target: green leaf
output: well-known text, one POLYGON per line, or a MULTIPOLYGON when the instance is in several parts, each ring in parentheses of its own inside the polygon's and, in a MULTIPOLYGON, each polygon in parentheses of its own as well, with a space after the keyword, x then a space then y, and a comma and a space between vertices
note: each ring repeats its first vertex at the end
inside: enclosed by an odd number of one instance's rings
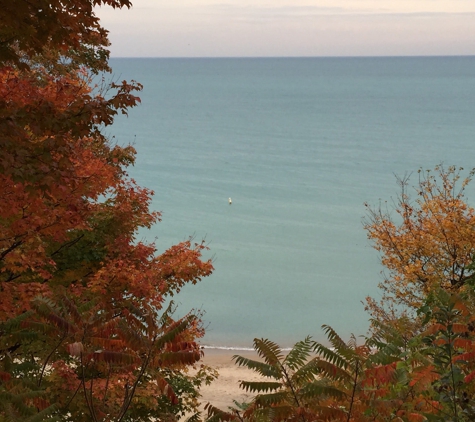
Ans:
POLYGON ((339 380, 351 382, 353 378, 351 374, 344 369, 339 367, 339 366, 328 361, 322 360, 318 360, 317 364, 319 372, 332 380, 337 381, 339 380))
POLYGON ((347 394, 339 389, 333 386, 324 384, 320 381, 314 381, 316 382, 306 384, 300 391, 300 395, 302 398, 309 399, 332 397, 336 399, 343 400, 347 398, 347 394))
POLYGON ((53 412, 55 412, 58 408, 57 404, 53 404, 39 412, 35 415, 24 421, 27 422, 44 422, 42 421, 46 420, 49 422, 53 422, 60 421, 62 418, 58 416, 51 416, 53 412))
POLYGON ((283 356, 281 348, 275 343, 267 339, 260 339, 254 338, 254 347, 259 356, 263 358, 267 364, 275 366, 279 366, 282 360, 283 356))
POLYGON ((308 382, 314 379, 316 375, 320 373, 318 364, 320 360, 320 357, 316 357, 311 360, 301 367, 293 374, 292 379, 296 381, 299 385, 303 382, 308 382))
POLYGON ((250 392, 266 392, 276 390, 283 387, 283 385, 279 382, 262 382, 256 381, 258 382, 241 381, 240 383, 240 387, 244 389, 245 391, 250 392))
POLYGON ((231 421, 237 419, 237 415, 231 414, 233 413, 226 412, 214 406, 209 403, 207 403, 204 408, 208 413, 208 417, 206 418, 206 422, 210 422, 231 421))
POLYGON ((286 390, 281 392, 272 393, 266 394, 260 394, 254 399, 254 403, 259 407, 268 407, 288 403, 289 398, 289 394, 286 390))
POLYGON ((323 345, 319 343, 315 343, 314 348, 315 352, 320 355, 321 358, 343 369, 346 369, 349 365, 347 361, 335 351, 334 351, 323 345))
POLYGON ((288 353, 283 362, 283 364, 295 371, 299 368, 306 363, 312 351, 313 347, 312 348, 313 342, 311 342, 311 337, 307 337, 306 339, 295 344, 291 351, 288 353))
POLYGON ((272 377, 270 378, 280 379, 282 375, 280 369, 266 363, 250 359, 237 355, 232 358, 238 366, 243 366, 253 370, 266 377, 272 377))

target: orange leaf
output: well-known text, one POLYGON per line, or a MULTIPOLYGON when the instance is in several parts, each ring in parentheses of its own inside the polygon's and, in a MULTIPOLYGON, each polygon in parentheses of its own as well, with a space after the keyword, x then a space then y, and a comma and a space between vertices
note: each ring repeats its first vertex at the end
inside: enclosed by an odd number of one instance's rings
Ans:
POLYGON ((424 416, 419 414, 414 413, 410 413, 408 416, 408 420, 411 422, 423 422, 427 420, 428 419, 424 416))
POLYGON ((464 333, 469 331, 469 330, 466 324, 456 323, 455 322, 452 326, 452 331, 455 333, 464 333))
POLYGON ((471 373, 464 377, 464 382, 468 384, 472 382, 475 377, 475 371, 472 371, 471 373))

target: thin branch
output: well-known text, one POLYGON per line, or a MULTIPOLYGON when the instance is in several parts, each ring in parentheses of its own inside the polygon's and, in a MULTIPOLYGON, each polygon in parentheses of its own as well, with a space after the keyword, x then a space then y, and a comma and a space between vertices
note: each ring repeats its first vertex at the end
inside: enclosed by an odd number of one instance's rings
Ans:
POLYGON ((62 343, 66 337, 67 334, 65 330, 62 337, 56 346, 55 346, 47 357, 43 365, 39 380, 38 381, 38 387, 42 385, 41 384, 44 374, 46 367, 49 361, 53 354, 59 347, 62 343))
POLYGON ((54 252, 49 256, 52 257, 58 253, 64 248, 72 246, 81 240, 84 236, 84 234, 82 234, 75 239, 62 245, 54 252))
POLYGON ((155 337, 151 345, 148 353, 145 360, 142 364, 140 371, 130 391, 126 396, 124 400, 124 403, 118 417, 117 422, 121 422, 125 416, 126 413, 131 403, 135 393, 138 384, 145 373, 146 369, 148 368, 152 353, 154 343, 156 339, 155 337))
MULTIPOLYGON (((98 422, 96 417, 95 416, 94 411, 92 407, 92 403, 89 400, 88 394, 86 389, 85 380, 85 367, 83 361, 83 355, 82 351, 80 355, 80 359, 82 374, 82 383, 85 400, 90 413, 92 418, 94 422, 98 422)), ((90 399, 91 399, 92 402, 92 396, 90 399)))
POLYGON ((6 256, 7 255, 15 249, 23 244, 23 241, 19 240, 19 241, 14 242, 11 246, 3 251, 0 255, 0 261, 4 259, 6 256))
POLYGON ((110 363, 109 364, 109 369, 106 382, 104 394, 102 402, 105 404, 106 397, 107 395, 110 378, 112 370, 112 367, 110 363))
MULTIPOLYGON (((278 359, 278 363, 281 368, 287 382, 291 390, 294 400, 297 405, 298 408, 302 407, 301 406, 296 392, 292 381, 286 370, 286 369, 282 363, 278 359)), ((302 421, 305 422, 305 418, 303 414, 301 416, 302 421)))
POLYGON ((90 397, 91 407, 93 414, 94 419, 96 420, 97 418, 93 402, 93 386, 94 374, 91 375, 90 386, 90 397))
POLYGON ((68 402, 65 404, 64 409, 67 409, 71 403, 74 398, 77 394, 83 382, 82 379, 79 384, 74 393, 68 402))
POLYGON ((355 375, 353 384, 353 388, 351 398, 349 410, 347 420, 347 422, 349 422, 351 418, 352 409, 356 392, 357 383, 359 372, 359 361, 357 358, 356 362, 355 375))

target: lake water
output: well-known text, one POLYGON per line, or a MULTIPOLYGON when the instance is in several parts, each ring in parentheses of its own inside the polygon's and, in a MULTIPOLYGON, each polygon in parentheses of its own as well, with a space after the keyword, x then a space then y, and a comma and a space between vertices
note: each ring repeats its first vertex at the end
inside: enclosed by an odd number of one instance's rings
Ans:
POLYGON ((471 168, 475 165, 475 57, 436 57, 428 58, 156 59, 111 59, 115 79, 135 79, 144 85, 141 105, 131 111, 127 119, 120 117, 108 132, 121 144, 133 142, 138 152, 136 166, 129 172, 139 184, 155 190, 153 208, 163 213, 163 221, 141 236, 156 243, 160 251, 192 235, 198 240, 206 238, 215 267, 214 274, 195 286, 188 286, 175 298, 182 313, 192 308, 203 309, 207 333, 202 344, 217 347, 251 347, 254 336, 269 338, 287 347, 308 335, 323 341, 322 324, 332 325, 345 339, 352 333, 365 334, 369 323, 361 303, 367 295, 379 296, 377 285, 382 279, 379 257, 366 238, 361 221, 365 214, 364 201, 377 206, 380 199, 389 200, 398 193, 394 175, 432 167, 441 162, 471 168))

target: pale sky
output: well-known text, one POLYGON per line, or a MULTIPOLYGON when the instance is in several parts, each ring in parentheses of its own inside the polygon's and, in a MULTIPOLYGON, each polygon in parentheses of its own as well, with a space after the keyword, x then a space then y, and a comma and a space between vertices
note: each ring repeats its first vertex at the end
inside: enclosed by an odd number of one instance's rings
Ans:
POLYGON ((135 0, 133 9, 114 10, 104 7, 96 10, 104 27, 110 31, 112 57, 220 57, 325 56, 446 55, 475 55, 475 0, 201 0, 135 0))

